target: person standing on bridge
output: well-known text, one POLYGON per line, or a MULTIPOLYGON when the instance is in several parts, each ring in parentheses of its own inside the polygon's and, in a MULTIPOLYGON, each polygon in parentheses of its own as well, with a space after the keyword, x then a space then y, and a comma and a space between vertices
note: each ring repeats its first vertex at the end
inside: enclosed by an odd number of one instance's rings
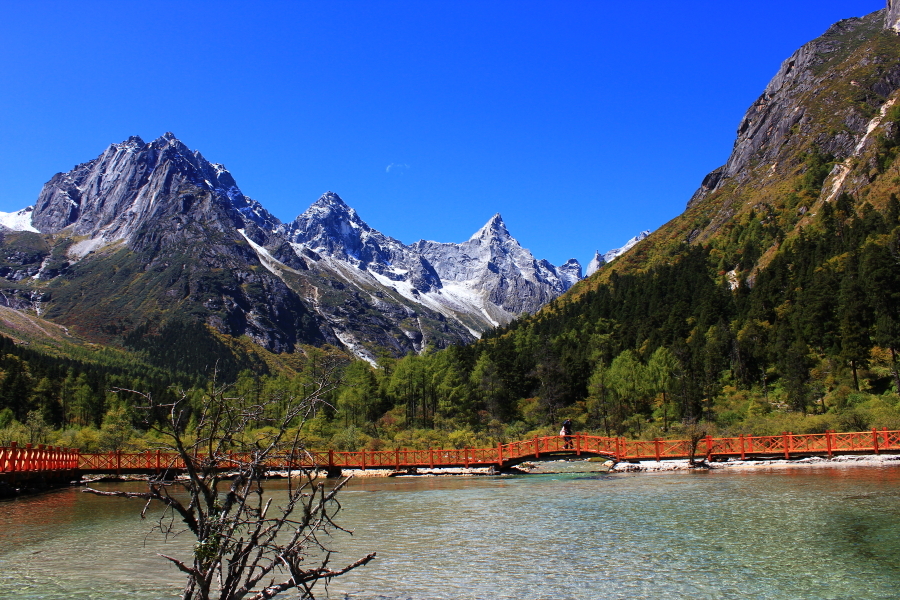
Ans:
POLYGON ((573 448, 572 439, 572 424, 570 419, 566 419, 563 423, 560 431, 560 435, 564 437, 564 449, 569 449, 573 448))

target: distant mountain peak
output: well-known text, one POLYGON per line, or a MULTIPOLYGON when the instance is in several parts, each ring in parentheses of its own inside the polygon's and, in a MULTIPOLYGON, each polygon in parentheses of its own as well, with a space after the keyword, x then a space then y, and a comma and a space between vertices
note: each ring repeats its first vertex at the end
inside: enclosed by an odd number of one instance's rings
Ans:
POLYGON ((338 194, 328 191, 321 196, 305 211, 296 218, 295 223, 328 222, 342 222, 353 223, 354 228, 369 230, 369 226, 360 218, 355 210, 345 203, 338 194))
POLYGON ((651 234, 650 230, 645 230, 630 239, 621 247, 612 249, 601 254, 598 249, 587 267, 586 276, 588 277, 597 272, 601 267, 617 258, 632 248, 639 242, 646 238, 651 234))
POLYGON ((614 260, 632 248, 639 242, 643 240, 649 236, 651 232, 650 230, 645 230, 628 240, 622 247, 610 250, 603 255, 605 262, 608 263, 614 260))
POLYGON ((130 148, 136 148, 145 146, 146 144, 140 136, 135 135, 129 137, 129 138, 117 146, 123 147, 130 148))
POLYGON ((591 276, 601 268, 606 262, 604 256, 597 249, 594 256, 587 266, 586 276, 591 276))
POLYGON ((498 212, 489 219, 486 224, 471 236, 470 240, 498 238, 505 239, 511 239, 512 237, 507 229, 500 213, 498 212))
POLYGON ((582 279, 582 267, 579 261, 575 258, 571 258, 564 264, 556 268, 559 275, 567 284, 569 288, 582 279))
POLYGON ((320 196, 312 206, 334 206, 349 209, 349 207, 338 194, 331 191, 327 191, 320 196))
POLYGON ((229 172, 223 165, 210 163, 197 151, 191 151, 169 131, 148 144, 135 135, 118 144, 111 144, 104 153, 95 159, 77 166, 69 173, 59 173, 46 183, 35 205, 32 223, 41 232, 54 233, 72 225, 75 235, 85 235, 110 242, 121 238, 131 242, 146 235, 148 223, 170 222, 177 215, 192 215, 205 219, 217 212, 217 218, 231 222, 252 221, 267 231, 272 231, 281 223, 259 204, 243 195, 229 172))
MULTIPOLYGON (((120 240, 132 260, 168 267, 179 261, 177 277, 152 280, 155 297, 182 306, 197 306, 207 324, 229 334, 246 335, 277 352, 305 340, 342 344, 358 355, 372 359, 374 344, 391 348, 398 353, 471 340, 490 327, 507 323, 523 312, 532 313, 579 281, 583 269, 575 258, 558 267, 532 256, 511 234, 497 212, 468 240, 461 243, 417 242, 409 246, 372 228, 337 194, 328 190, 293 221, 283 224, 256 202, 243 194, 225 165, 211 162, 167 132, 148 144, 137 135, 109 146, 100 156, 53 177, 44 187, 33 210, 0 215, 0 231, 28 229, 84 237, 69 246, 66 256, 70 261, 105 261, 108 257, 92 251, 120 240), (203 276, 219 268, 226 293, 214 292, 203 276)), ((29 268, 47 278, 42 259, 29 268)), ((69 295, 71 315, 78 315, 77 298, 69 295)), ((140 280, 144 269, 135 269, 134 281, 140 280)))

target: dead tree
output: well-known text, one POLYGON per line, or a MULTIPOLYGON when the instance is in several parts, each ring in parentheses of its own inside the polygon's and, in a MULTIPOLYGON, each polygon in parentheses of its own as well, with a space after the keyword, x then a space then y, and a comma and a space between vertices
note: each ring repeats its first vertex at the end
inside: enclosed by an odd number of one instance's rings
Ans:
POLYGON ((337 382, 338 363, 330 363, 301 396, 275 396, 263 399, 229 396, 229 387, 212 385, 197 408, 192 410, 186 394, 171 404, 158 404, 149 395, 136 392, 143 398, 150 425, 170 441, 169 448, 183 461, 184 476, 168 480, 150 480, 147 492, 101 491, 89 488, 83 491, 100 495, 145 499, 142 519, 155 501, 164 508, 155 526, 166 538, 188 530, 196 539, 192 555, 184 558, 162 555, 188 576, 182 600, 265 600, 287 590, 295 590, 300 598, 312 598, 314 584, 343 574, 374 559, 375 552, 334 570, 330 566, 331 551, 326 545, 329 533, 343 530, 331 520, 341 507, 335 495, 349 480, 345 478, 329 489, 317 476, 311 454, 303 448, 299 433, 303 424, 337 382), (268 468, 275 466, 286 471, 287 491, 276 499, 264 492, 268 468))

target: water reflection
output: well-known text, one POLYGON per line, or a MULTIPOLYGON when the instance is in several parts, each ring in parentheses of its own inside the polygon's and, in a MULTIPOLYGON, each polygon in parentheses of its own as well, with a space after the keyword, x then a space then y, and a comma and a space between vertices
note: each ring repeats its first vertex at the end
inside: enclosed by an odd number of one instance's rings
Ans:
MULTIPOLYGON (((684 598, 895 598, 900 582, 900 491, 900 468, 844 467, 707 473, 601 474, 594 472, 560 472, 515 477, 355 479, 341 496, 344 508, 337 522, 354 531, 354 536, 334 535, 335 566, 376 550, 379 558, 364 569, 332 582, 327 597, 357 600, 393 599, 684 598)), ((162 542, 139 517, 140 501, 102 498, 67 490, 0 504, 0 598, 158 598, 176 595, 182 579, 154 553, 189 548, 190 539, 162 542)))

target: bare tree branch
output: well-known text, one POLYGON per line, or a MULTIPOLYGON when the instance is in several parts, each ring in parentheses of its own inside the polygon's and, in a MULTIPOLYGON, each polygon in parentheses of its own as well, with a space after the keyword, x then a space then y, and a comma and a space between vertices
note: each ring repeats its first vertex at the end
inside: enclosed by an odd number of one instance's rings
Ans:
POLYGON ((84 491, 104 496, 144 499, 142 518, 155 500, 164 507, 155 527, 167 537, 179 533, 177 521, 182 521, 196 539, 191 558, 183 559, 162 555, 187 575, 182 600, 208 600, 265 599, 295 587, 311 599, 315 583, 342 575, 375 559, 374 552, 340 569, 329 568, 330 551, 323 546, 322 539, 334 531, 345 531, 332 520, 342 507, 335 496, 349 481, 347 477, 329 489, 316 478, 316 470, 295 466, 300 459, 313 457, 302 445, 301 427, 336 386, 341 366, 340 360, 326 360, 320 373, 302 395, 277 395, 249 400, 213 379, 202 402, 193 406, 186 391, 174 402, 158 403, 149 394, 120 388, 116 392, 134 394, 141 399, 148 427, 161 434, 182 461, 187 478, 171 481, 150 481, 146 492, 101 491, 89 488, 84 491), (268 469, 275 464, 287 471, 287 488, 283 504, 279 504, 264 490, 268 469), (290 576, 277 584, 280 573, 290 576))

